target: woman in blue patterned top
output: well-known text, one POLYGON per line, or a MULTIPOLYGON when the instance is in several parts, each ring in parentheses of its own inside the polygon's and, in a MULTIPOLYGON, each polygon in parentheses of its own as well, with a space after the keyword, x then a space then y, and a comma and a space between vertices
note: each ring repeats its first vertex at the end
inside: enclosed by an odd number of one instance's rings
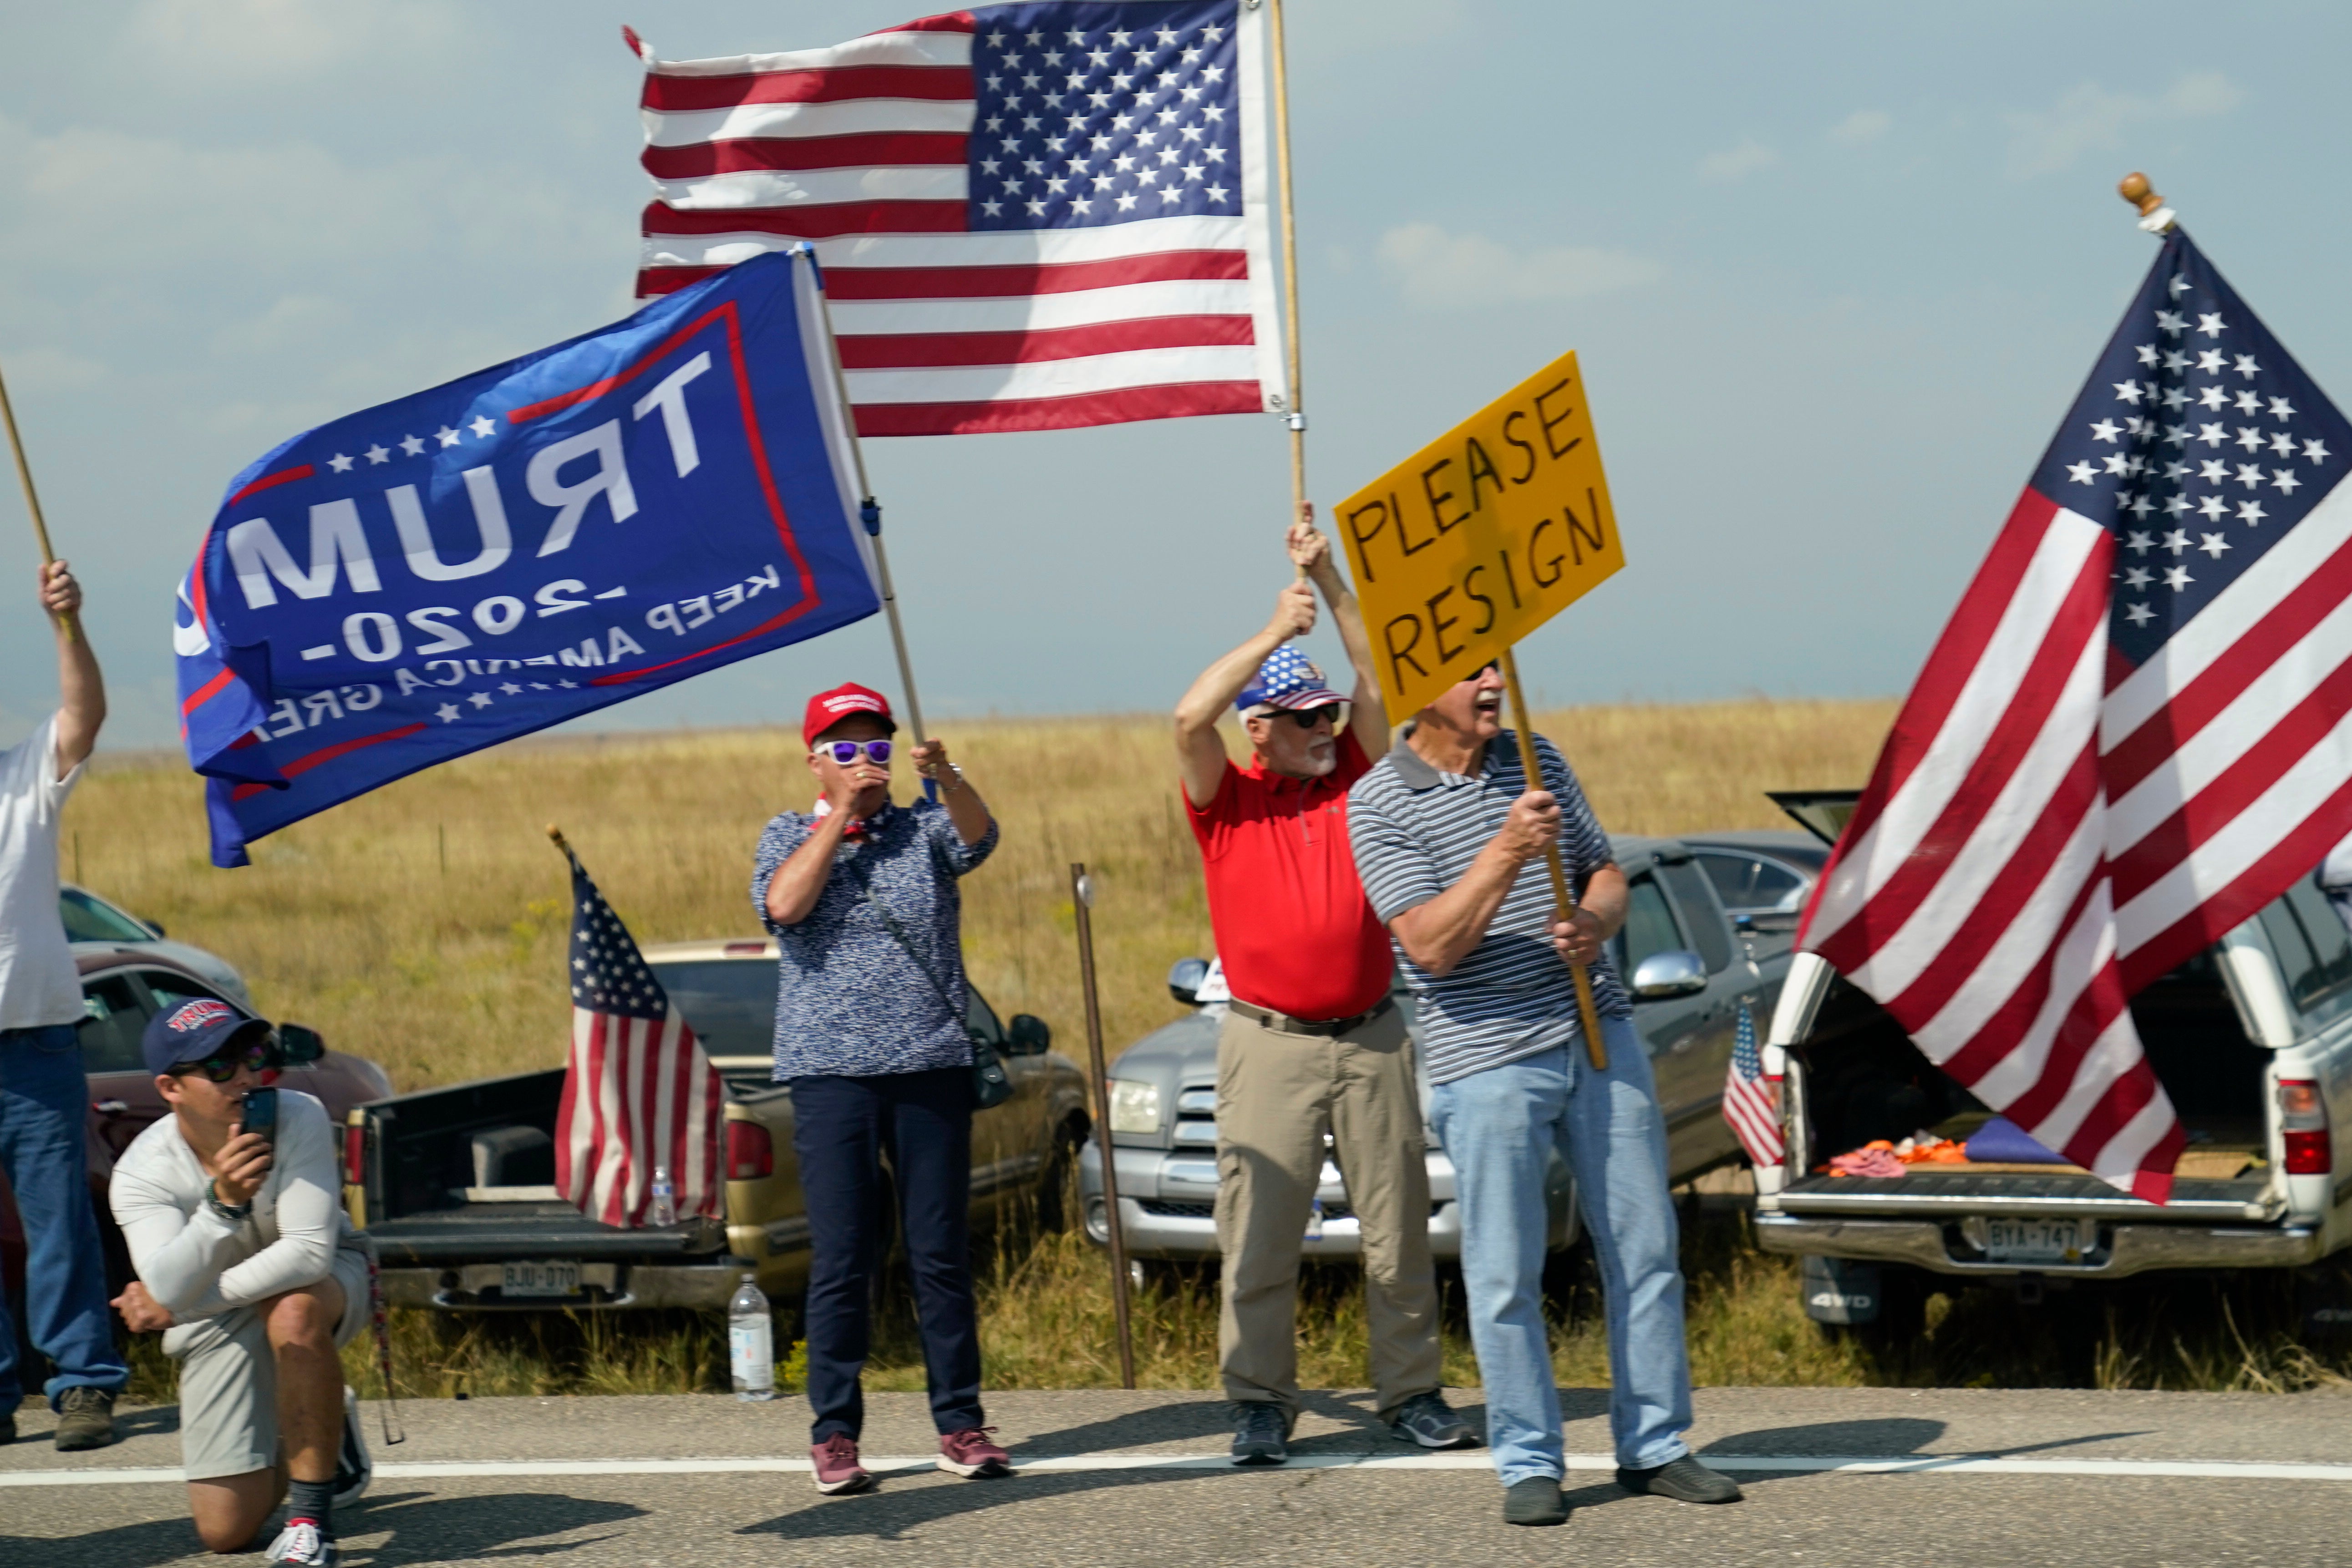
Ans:
POLYGON ((773 1078, 789 1085, 795 1114, 794 1145, 812 1232, 813 1260, 805 1310, 812 1453, 821 1492, 863 1491, 874 1484, 858 1456, 874 1279, 885 1235, 880 1163, 887 1153, 896 1181, 943 1468, 969 1478, 1008 1475, 1006 1454, 987 1437, 980 1399, 981 1362, 967 1229, 973 1098, 958 881, 994 850, 998 829, 983 801, 934 739, 912 748, 917 771, 938 784, 939 798, 899 807, 889 799, 893 721, 886 699, 864 687, 845 685, 811 699, 803 730, 822 795, 812 814, 782 812, 769 823, 758 847, 751 897, 781 951, 773 1078))

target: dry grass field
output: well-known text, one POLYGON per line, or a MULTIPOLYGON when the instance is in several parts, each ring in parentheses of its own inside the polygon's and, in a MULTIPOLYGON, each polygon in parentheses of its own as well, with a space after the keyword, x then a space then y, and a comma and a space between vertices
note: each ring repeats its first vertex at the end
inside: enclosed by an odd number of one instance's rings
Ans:
MULTIPOLYGON (((519 742, 410 779, 261 842, 245 871, 208 867, 197 784, 169 757, 102 761, 68 808, 67 874, 241 965, 265 1011, 315 1025, 339 1047, 373 1058, 403 1089, 560 1064, 568 1035, 564 868, 542 828, 558 822, 642 942, 751 932, 749 854, 769 815, 807 805, 813 789, 793 735, 766 730, 519 742)), ((1092 867, 1107 1037, 1113 1049, 1177 1014, 1161 984, 1169 963, 1211 945, 1195 853, 1181 816, 1165 720, 1142 716, 947 725, 945 738, 1003 821, 1003 847, 965 885, 971 973, 1001 1011, 1040 1014, 1075 1057, 1085 1055, 1067 867, 1092 867)), ((1744 1216, 1692 1205, 1685 1232, 1694 1373, 1701 1383, 1763 1384, 2032 1384, 2286 1389, 2341 1380, 2352 1363, 2318 1357, 2294 1342, 2284 1281, 2266 1275, 2072 1294, 2030 1314, 1988 1290, 1935 1299, 1929 1341, 1890 1358, 1822 1334, 1801 1314, 1792 1264, 1748 1246, 1744 1216)), ((1643 834, 1782 824, 1763 789, 1855 785, 1867 777, 1894 703, 1757 700, 1701 706, 1582 708, 1538 719, 1576 764, 1605 826, 1643 834)), ((551 1314, 467 1319, 400 1315, 400 1389, 405 1394, 683 1391, 720 1385, 723 1341, 711 1324, 675 1315, 576 1321, 551 1314)), ((992 1386, 1115 1385, 1110 1307, 1101 1257, 1069 1235, 1038 1237, 1017 1226, 983 1246, 983 1334, 992 1386)), ((1214 1280, 1172 1272, 1154 1277, 1138 1302, 1139 1372, 1151 1387, 1214 1386, 1214 1280)), ((1302 1373, 1312 1385, 1362 1384, 1363 1310, 1349 1271, 1309 1270, 1301 1324, 1302 1373)), ((1610 1375, 1593 1279, 1572 1272, 1554 1282, 1559 1373, 1570 1384, 1604 1384, 1610 1375)), ((873 1379, 879 1387, 920 1387, 920 1355, 904 1318, 884 1325, 873 1379)), ((1448 1380, 1477 1381, 1457 1304, 1449 1303, 1448 1380)), ((170 1369, 142 1344, 136 1394, 165 1395, 170 1369)), ((363 1342, 352 1347, 352 1382, 374 1388, 363 1342)))

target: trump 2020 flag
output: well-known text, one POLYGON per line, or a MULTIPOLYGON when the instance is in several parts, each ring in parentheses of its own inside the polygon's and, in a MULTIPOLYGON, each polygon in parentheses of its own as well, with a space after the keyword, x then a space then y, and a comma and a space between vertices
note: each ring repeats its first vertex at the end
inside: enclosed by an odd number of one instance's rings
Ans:
POLYGON ((322 426, 282 445, 236 478, 181 588, 173 628, 184 742, 192 766, 207 779, 214 864, 243 866, 251 840, 411 773, 865 617, 880 605, 814 258, 772 254, 665 299, 627 321, 509 363, 322 426))
POLYGON ((640 1227, 651 1218, 657 1172, 671 1181, 677 1220, 720 1217, 724 1194, 719 1151, 724 1085, 684 1016, 677 1011, 622 922, 570 849, 572 913, 569 963, 574 1031, 555 1128, 556 1187, 590 1219, 622 1227, 640 1227))
POLYGON ((1284 410, 1286 405, 1268 224, 1265 6, 1234 0, 1053 0, 937 15, 827 48, 683 61, 663 60, 629 33, 646 63, 643 162, 657 198, 644 210, 639 295, 660 295, 760 253, 811 241, 824 260, 857 428, 867 436, 955 434, 1068 427, 1182 416, 1284 410))
POLYGON ((2136 1031, 2128 1000, 2305 878, 2352 826, 2352 489, 2342 484, 2352 427, 2183 232, 2174 229, 1927 662, 1819 885, 1800 941, 1884 1006, 1931 1061, 2043 1145, 2148 1200, 2168 1199, 2184 1133, 2136 1031))

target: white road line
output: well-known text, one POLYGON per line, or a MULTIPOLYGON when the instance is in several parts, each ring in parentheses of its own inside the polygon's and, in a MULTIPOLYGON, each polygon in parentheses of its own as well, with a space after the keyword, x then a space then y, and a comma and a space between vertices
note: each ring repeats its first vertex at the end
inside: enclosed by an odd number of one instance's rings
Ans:
MULTIPOLYGON (((1982 1455, 1767 1456, 1702 1454, 1708 1467, 1727 1472, 1799 1474, 1932 1474, 2197 1479, 2352 1482, 2352 1465, 2242 1461, 2181 1461, 2087 1458, 2018 1459, 1982 1455)), ((374 1473, 380 1480, 690 1474, 786 1474, 809 1472, 810 1461, 788 1458, 715 1458, 379 1463, 374 1473)), ((1213 1454, 1102 1453, 1014 1458, 1022 1473, 1168 1470, 1234 1471, 1228 1457, 1213 1454)), ((1479 1451, 1411 1455, 1301 1454, 1292 1456, 1287 1469, 1487 1470, 1492 1458, 1479 1451)), ((178 1468, 47 1469, 0 1474, 0 1488, 176 1483, 184 1478, 178 1468)), ((878 1473, 925 1472, 936 1468, 931 1457, 869 1458, 866 1467, 878 1473)), ((1607 1455, 1567 1455, 1570 1471, 1613 1471, 1615 1460, 1607 1455)))

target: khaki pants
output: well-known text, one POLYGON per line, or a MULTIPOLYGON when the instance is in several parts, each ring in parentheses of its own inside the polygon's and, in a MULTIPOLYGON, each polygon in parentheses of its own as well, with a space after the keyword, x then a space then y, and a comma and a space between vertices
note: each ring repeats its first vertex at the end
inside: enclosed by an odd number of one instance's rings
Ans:
POLYGON ((1393 1009, 1342 1037, 1278 1032, 1236 1013, 1227 1015, 1219 1041, 1216 1110, 1220 1178, 1215 1213, 1223 1265, 1219 1359, 1225 1394, 1235 1402, 1275 1402, 1294 1420, 1298 1405, 1295 1300, 1303 1239, 1323 1162, 1327 1129, 1361 1231, 1361 1258, 1368 1302, 1370 1373, 1383 1417, 1417 1394, 1437 1390, 1442 1372, 1433 1272, 1427 1235, 1430 1194, 1412 1047, 1401 1010, 1393 1009))

